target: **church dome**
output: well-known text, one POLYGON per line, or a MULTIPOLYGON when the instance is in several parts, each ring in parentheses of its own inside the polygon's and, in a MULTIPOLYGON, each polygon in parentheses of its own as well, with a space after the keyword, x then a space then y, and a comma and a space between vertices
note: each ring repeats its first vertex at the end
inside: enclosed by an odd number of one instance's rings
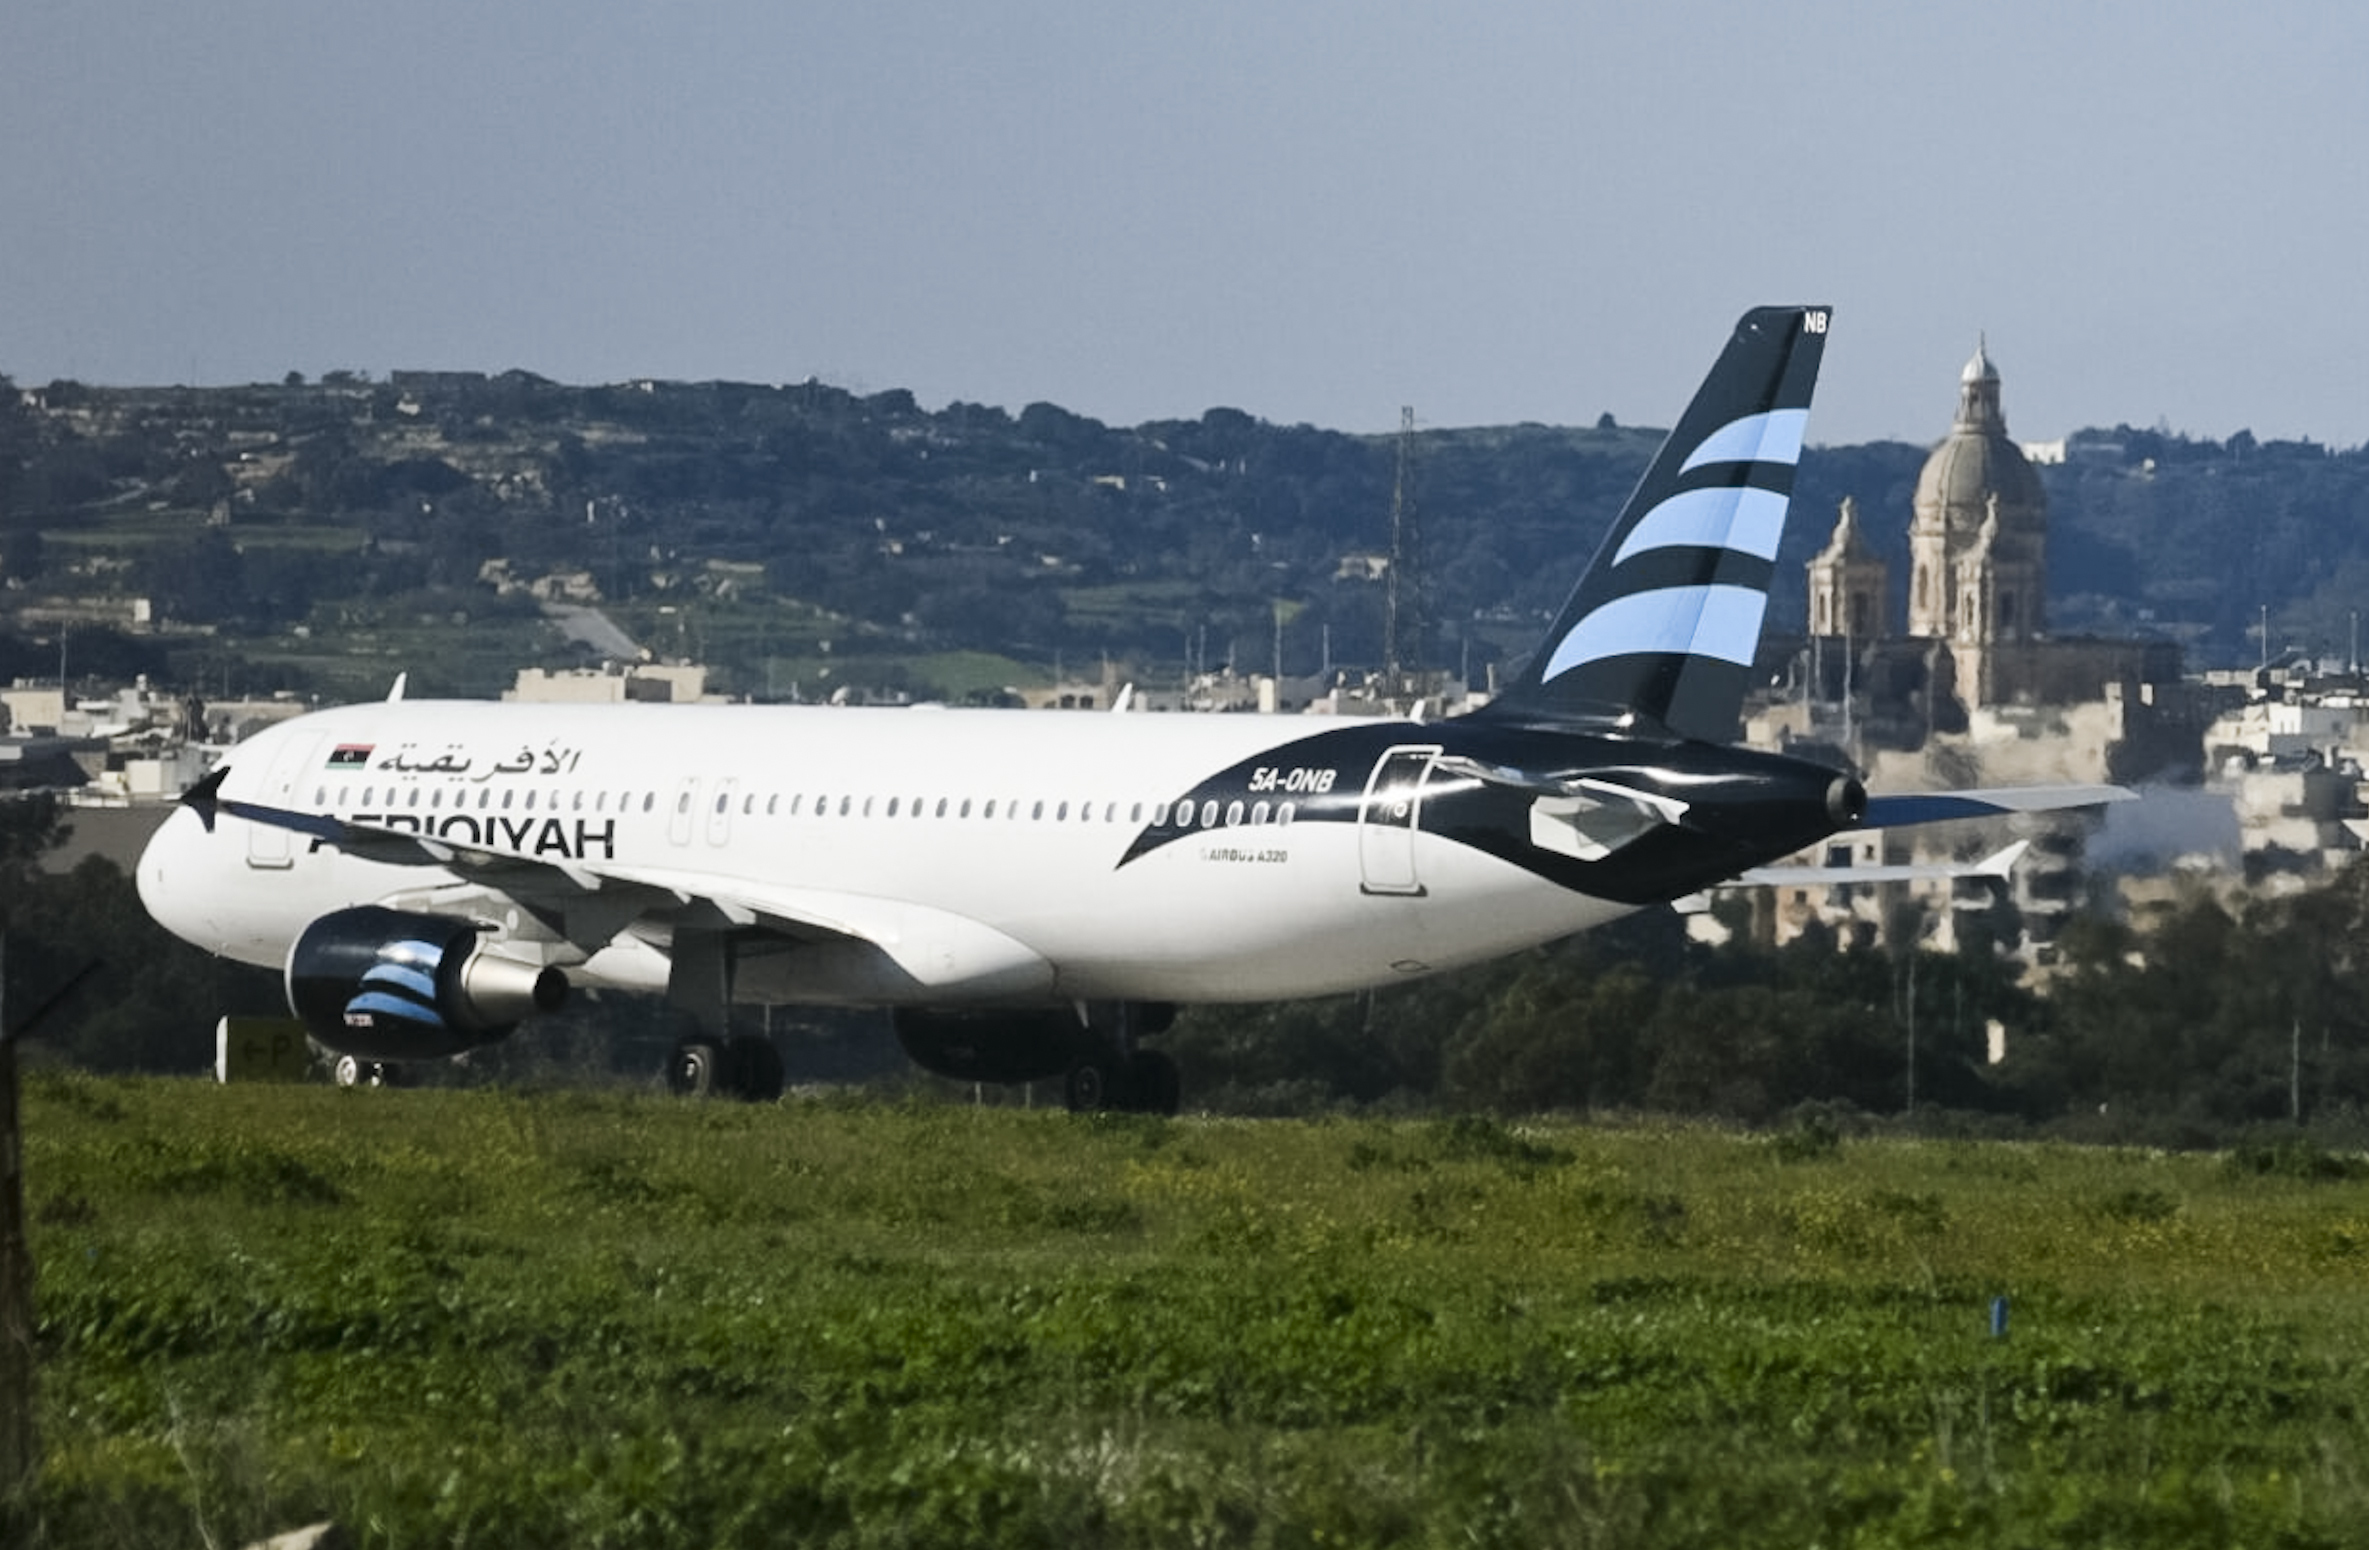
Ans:
POLYGON ((2045 511, 2045 493, 2038 474, 2018 447, 2003 435, 1955 432, 1931 452, 1920 474, 1914 499, 1917 516, 1924 520, 1940 519, 1947 526, 1972 532, 1984 521, 1992 493, 1998 496, 2003 527, 2035 526, 2045 511))
POLYGON ((1928 457, 1920 473, 1914 499, 1915 525, 1972 535, 1988 516, 1992 495, 1997 497, 2001 526, 2008 531, 2038 531, 2045 523, 2046 497, 2038 473, 2008 435, 2000 405, 2000 377, 1984 346, 1980 345, 1961 373, 1961 403, 1953 429, 1928 457))

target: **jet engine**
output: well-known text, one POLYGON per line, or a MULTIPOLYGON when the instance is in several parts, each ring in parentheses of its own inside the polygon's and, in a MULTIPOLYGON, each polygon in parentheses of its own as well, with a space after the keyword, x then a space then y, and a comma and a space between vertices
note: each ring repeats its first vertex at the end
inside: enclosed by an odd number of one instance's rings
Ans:
POLYGON ((467 920, 366 906, 338 910, 312 922, 294 944, 285 969, 290 1006, 318 1042, 342 1054, 369 1060, 429 1059, 448 1056, 504 1037, 529 1014, 554 1011, 564 1002, 568 985, 562 972, 488 954, 477 928, 467 920))
POLYGON ((898 1041, 910 1058, 929 1071, 964 1082, 1026 1083, 1060 1076, 1097 1045, 1072 1012, 1063 1009, 984 1012, 899 1008, 892 1015, 898 1041))

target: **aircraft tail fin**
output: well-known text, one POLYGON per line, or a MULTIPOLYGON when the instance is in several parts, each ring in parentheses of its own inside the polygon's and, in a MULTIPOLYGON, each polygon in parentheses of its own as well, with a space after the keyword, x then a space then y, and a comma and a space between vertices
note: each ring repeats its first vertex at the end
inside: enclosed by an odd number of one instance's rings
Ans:
POLYGON ((1824 306, 1758 308, 1746 314, 1618 518, 1531 663, 1491 708, 1503 714, 1551 720, 1645 722, 1689 738, 1724 742, 1734 736, 1761 626, 1831 312, 1824 306))

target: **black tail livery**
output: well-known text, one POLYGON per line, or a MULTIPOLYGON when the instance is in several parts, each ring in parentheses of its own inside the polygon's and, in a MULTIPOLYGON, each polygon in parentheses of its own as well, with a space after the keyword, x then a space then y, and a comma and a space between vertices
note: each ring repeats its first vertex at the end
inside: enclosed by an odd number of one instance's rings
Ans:
POLYGON ((1732 737, 1758 641, 1831 312, 1824 306, 1755 308, 1740 320, 1723 352, 1630 499, 1528 667, 1499 702, 1503 713, 1536 720, 1630 724, 1711 742, 1732 737))

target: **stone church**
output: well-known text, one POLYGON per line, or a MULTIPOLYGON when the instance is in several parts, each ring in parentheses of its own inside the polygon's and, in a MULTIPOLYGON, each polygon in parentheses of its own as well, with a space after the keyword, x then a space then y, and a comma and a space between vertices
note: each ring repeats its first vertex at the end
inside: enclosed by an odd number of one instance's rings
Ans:
MULTIPOLYGON (((1981 344, 1960 373, 1957 413, 1948 434, 1927 456, 1916 483, 1906 536, 1908 573, 1902 590, 1857 501, 1844 499, 1828 542, 1808 563, 1808 635, 1769 642, 1761 666, 1768 688, 1747 711, 1746 740, 1856 767, 1872 788, 1890 791, 2071 781, 2134 783, 2195 767, 2209 710, 2182 683, 2181 651, 2174 642, 2052 637, 2047 624, 2048 499, 2038 470, 2008 434, 1999 371, 1981 344)), ((1976 881, 1793 888, 1749 900, 1753 934, 1779 942, 1819 924, 1845 941, 1881 941, 1905 918, 1896 909, 1915 900, 1928 912, 1919 939, 1944 948, 1958 942, 1962 915, 1984 916, 1996 902, 1992 884, 1976 881)), ((2008 883, 2022 958, 2044 965, 2056 930, 2077 897, 2085 818, 2059 814, 2017 826, 2033 844, 2008 883)), ((1945 825, 1837 837, 1810 859, 1855 864, 1971 857, 1999 844, 1998 829, 1945 825)))
POLYGON ((1788 646, 1794 663, 1771 674, 1786 681, 1768 706, 1791 737, 1838 741, 1862 764, 1869 749, 1918 749, 1935 736, 1965 733, 1989 712, 2001 714, 2108 701, 2150 704, 2180 683, 2180 650, 2172 642, 2053 638, 2047 628, 2048 500, 2039 473, 2007 431, 1999 372, 1983 344, 1960 372, 1958 411, 1948 434, 1928 455, 1917 480, 1907 534, 1909 567, 1904 607, 1894 588, 1893 567, 1870 540, 1856 500, 1844 499, 1830 539, 1808 565, 1809 636, 1788 646), (1790 692, 1805 714, 1786 715, 1780 702, 1790 692))

